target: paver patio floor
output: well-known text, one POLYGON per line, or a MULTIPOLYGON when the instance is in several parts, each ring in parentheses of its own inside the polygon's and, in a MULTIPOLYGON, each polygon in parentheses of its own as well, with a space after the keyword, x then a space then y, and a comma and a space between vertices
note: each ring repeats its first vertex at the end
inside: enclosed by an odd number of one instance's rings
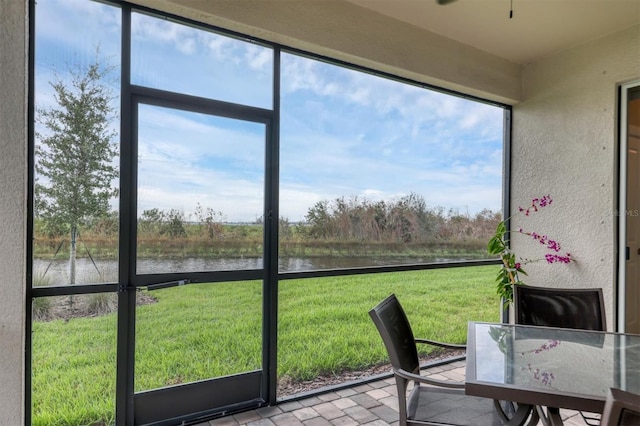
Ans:
MULTIPOLYGON (((294 401, 284 402, 275 406, 261 408, 236 414, 202 423, 196 426, 301 426, 321 426, 325 425, 342 426, 354 426, 358 425, 381 426, 398 424, 398 401, 394 378, 386 378, 349 388, 332 391, 294 401)), ((436 366, 425 370, 425 374, 433 374, 445 379, 464 381, 465 361, 456 361, 448 364, 436 366)), ((578 412, 567 410, 560 410, 566 426, 584 426, 585 423, 578 412)))

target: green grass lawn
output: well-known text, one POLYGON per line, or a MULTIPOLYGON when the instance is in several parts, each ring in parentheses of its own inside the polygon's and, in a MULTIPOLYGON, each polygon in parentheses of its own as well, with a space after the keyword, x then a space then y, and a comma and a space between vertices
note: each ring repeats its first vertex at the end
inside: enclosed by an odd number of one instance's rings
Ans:
MULTIPOLYGON (((489 266, 281 281, 279 287, 278 377, 289 380, 308 380, 318 375, 360 368, 386 362, 387 357, 378 334, 367 313, 369 309, 393 291, 405 308, 417 336, 462 343, 466 338, 466 325, 468 320, 499 321, 499 302, 493 284, 496 266, 489 266)), ((138 391, 261 368, 261 282, 236 282, 210 285, 194 285, 152 292, 158 302, 137 307, 135 389, 138 391)), ((33 322, 33 425, 93 425, 112 424, 115 410, 116 332, 115 313, 91 318, 77 318, 66 321, 33 322)))

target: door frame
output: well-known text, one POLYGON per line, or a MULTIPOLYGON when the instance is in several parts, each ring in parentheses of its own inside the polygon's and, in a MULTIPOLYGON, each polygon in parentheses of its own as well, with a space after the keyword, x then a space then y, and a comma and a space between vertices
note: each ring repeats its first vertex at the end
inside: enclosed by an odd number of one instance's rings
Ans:
POLYGON ((618 180, 619 184, 618 203, 618 212, 617 216, 618 224, 618 273, 617 286, 616 311, 617 315, 616 324, 618 332, 625 332, 626 324, 626 242, 627 222, 626 218, 627 204, 627 180, 628 164, 627 160, 628 138, 628 94, 630 89, 640 87, 640 80, 635 80, 619 86, 619 118, 618 122, 619 148, 619 171, 618 180))
POLYGON ((274 111, 138 86, 130 85, 125 100, 123 95, 122 134, 120 164, 120 221, 118 311, 116 425, 146 424, 161 425, 197 419, 237 410, 262 406, 274 398, 272 390, 275 386, 270 377, 273 363, 271 343, 274 325, 270 314, 273 310, 273 287, 271 257, 267 248, 277 244, 277 211, 274 205, 273 180, 277 178, 278 169, 271 164, 278 146, 274 141, 274 111), (265 182, 264 195, 263 267, 259 269, 184 273, 138 274, 136 270, 137 248, 137 165, 138 105, 148 105, 264 124, 264 178, 265 182), (262 280, 262 362, 259 370, 140 392, 135 392, 136 298, 137 290, 162 281, 176 281, 188 279, 193 283, 262 280), (218 407, 206 407, 213 398, 221 401, 218 407), (172 415, 167 409, 180 404, 181 408, 172 415))

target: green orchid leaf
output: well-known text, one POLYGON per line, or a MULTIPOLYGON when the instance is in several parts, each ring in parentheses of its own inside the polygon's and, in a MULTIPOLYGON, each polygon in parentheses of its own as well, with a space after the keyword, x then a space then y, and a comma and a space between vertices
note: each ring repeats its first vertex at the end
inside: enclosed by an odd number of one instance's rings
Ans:
POLYGON ((488 248, 488 252, 491 254, 499 254, 503 252, 505 247, 502 240, 496 236, 494 236, 489 240, 487 248, 488 248))

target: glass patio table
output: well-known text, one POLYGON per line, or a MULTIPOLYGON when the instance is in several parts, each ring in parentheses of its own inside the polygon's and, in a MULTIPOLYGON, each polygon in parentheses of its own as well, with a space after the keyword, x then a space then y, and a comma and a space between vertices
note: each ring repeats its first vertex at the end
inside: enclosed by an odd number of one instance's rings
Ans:
POLYGON ((617 388, 640 394, 640 335, 506 324, 469 322, 468 329, 465 394, 491 398, 495 400, 512 401, 525 408, 538 405, 599 413, 603 411, 609 388, 617 388))

